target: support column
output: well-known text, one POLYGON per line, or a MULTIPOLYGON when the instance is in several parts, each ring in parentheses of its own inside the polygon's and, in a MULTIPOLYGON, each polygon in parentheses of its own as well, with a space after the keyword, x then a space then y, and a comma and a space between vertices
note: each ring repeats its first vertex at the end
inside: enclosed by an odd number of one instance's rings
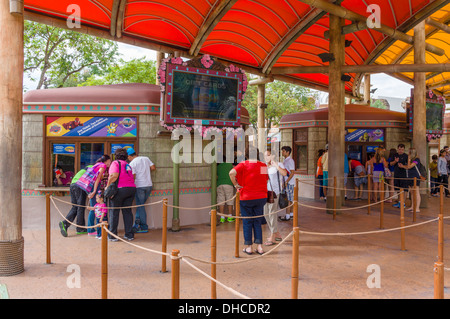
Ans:
POLYGON ((22 214, 21 191, 22 163, 22 112, 23 68, 24 55, 23 46, 23 31, 24 27, 23 12, 23 3, 5 0, 0 0, 0 64, 1 68, 0 77, 0 145, 3 153, 8 155, 8 159, 3 161, 0 167, 0 215, 0 276, 12 276, 24 271, 24 244, 22 234, 22 214))
MULTIPOLYGON (((345 142, 344 138, 345 124, 345 92, 344 81, 341 80, 341 68, 344 64, 345 53, 344 38, 341 33, 341 29, 343 25, 343 19, 330 14, 330 53, 334 54, 335 60, 330 62, 329 85, 329 101, 328 124, 328 144, 329 148, 328 155, 328 173, 329 181, 328 185, 332 185, 331 181, 337 176, 337 189, 343 189, 344 164, 345 142)), ((341 208, 343 200, 343 192, 337 190, 336 208, 341 208)), ((327 208, 333 208, 333 201, 329 194, 333 193, 330 188, 327 192, 327 208)))
POLYGON ((157 74, 162 61, 165 57, 165 53, 163 52, 158 51, 156 54, 156 85, 157 85, 161 84, 159 83, 158 74, 157 74))
POLYGON ((258 91, 257 98, 257 115, 258 137, 258 141, 257 145, 260 152, 265 152, 267 143, 265 131, 266 127, 265 122, 265 84, 261 84, 256 88, 258 88, 257 93, 258 91))
MULTIPOLYGON (((422 163, 428 167, 427 149, 426 128, 426 72, 414 72, 414 86, 413 131, 413 139, 412 144, 416 151, 422 163)), ((425 22, 422 22, 414 28, 414 64, 426 64, 425 51, 426 40, 425 27, 425 22)), ((421 186, 421 203, 420 207, 427 207, 427 196, 425 188, 421 186)))
POLYGON ((370 105, 370 99, 371 75, 369 74, 365 74, 364 77, 364 103, 370 105))

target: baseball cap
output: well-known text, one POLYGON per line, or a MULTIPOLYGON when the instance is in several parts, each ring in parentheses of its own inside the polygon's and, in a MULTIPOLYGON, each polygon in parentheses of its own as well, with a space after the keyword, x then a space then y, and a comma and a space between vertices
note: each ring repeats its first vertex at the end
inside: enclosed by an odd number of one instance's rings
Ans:
POLYGON ((134 149, 132 148, 128 148, 127 150, 127 154, 130 155, 135 154, 136 153, 134 149))

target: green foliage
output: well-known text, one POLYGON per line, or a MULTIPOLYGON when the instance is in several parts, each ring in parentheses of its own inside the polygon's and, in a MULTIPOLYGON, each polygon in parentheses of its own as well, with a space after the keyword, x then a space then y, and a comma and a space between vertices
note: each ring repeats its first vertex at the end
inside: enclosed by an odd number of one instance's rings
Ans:
POLYGON ((57 28, 33 22, 25 21, 24 40, 24 72, 29 76, 31 80, 37 82, 37 89, 54 87, 73 86, 80 82, 86 81, 86 75, 101 74, 108 68, 110 64, 115 62, 118 54, 118 47, 115 42, 83 34, 79 32, 57 28))
POLYGON ((109 67, 102 76, 96 75, 95 74, 89 77, 84 83, 80 83, 79 86, 85 86, 102 85, 126 83, 145 83, 156 84, 156 62, 152 60, 147 60, 144 58, 139 59, 133 59, 127 62, 122 59, 119 60, 119 63, 109 66, 109 67))
MULTIPOLYGON (((266 84, 266 88, 265 101, 268 105, 265 111, 265 124, 266 128, 278 125, 283 115, 315 109, 315 101, 318 97, 318 93, 310 89, 296 85, 280 81, 275 81, 270 83, 266 84)), ((243 101, 241 105, 248 110, 251 124, 257 127, 257 85, 249 85, 243 101)), ((251 80, 251 76, 247 74, 249 81, 251 80)))

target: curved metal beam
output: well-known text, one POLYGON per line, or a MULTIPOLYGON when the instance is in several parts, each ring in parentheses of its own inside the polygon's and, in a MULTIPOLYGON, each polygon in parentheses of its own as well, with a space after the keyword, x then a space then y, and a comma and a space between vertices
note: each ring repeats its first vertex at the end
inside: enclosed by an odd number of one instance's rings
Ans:
POLYGON ((216 5, 200 29, 198 34, 193 43, 189 51, 189 55, 197 56, 203 45, 214 28, 221 19, 231 8, 238 0, 222 0, 216 5))

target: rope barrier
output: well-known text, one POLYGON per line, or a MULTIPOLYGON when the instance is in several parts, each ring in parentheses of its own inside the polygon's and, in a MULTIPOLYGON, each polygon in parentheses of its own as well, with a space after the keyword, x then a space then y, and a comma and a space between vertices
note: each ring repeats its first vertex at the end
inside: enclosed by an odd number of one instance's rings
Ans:
POLYGON ((184 207, 168 204, 166 204, 168 208, 169 207, 181 209, 188 210, 198 210, 210 208, 217 206, 219 206, 223 205, 229 201, 234 200, 236 197, 236 193, 233 197, 225 201, 211 205, 202 207, 194 207, 196 208, 190 207, 184 207))
POLYGON ((365 208, 372 206, 377 205, 383 202, 385 202, 397 196, 398 195, 394 195, 394 196, 389 197, 381 201, 365 205, 356 207, 343 208, 337 209, 339 208, 330 208, 314 206, 309 205, 298 202, 298 205, 309 208, 323 210, 333 210, 340 211, 353 210, 365 208))
MULTIPOLYGON (((149 206, 161 203, 164 201, 162 200, 159 201, 146 204, 129 206, 119 207, 102 207, 105 209, 116 209, 133 208, 145 206, 149 206)), ((50 199, 51 198, 57 199, 56 200, 66 204, 78 207, 90 208, 91 206, 76 204, 65 201, 62 200, 52 195, 50 195, 50 199)))
MULTIPOLYGON (((183 255, 174 257, 170 254, 148 248, 126 241, 118 236, 109 231, 103 222, 93 226, 81 226, 67 220, 55 203, 53 196, 49 197, 60 215, 68 222, 72 225, 84 228, 93 228, 102 227, 106 233, 113 237, 139 249, 149 252, 161 255, 168 256, 173 259, 180 259, 196 271, 218 284, 226 290, 239 297, 245 299, 250 299, 249 297, 225 285, 200 269, 185 259, 189 259, 207 264, 222 265, 235 264, 245 262, 247 262, 270 255, 273 252, 281 247, 287 240, 293 236, 294 230, 290 233, 277 245, 262 255, 250 258, 247 258, 234 261, 222 262, 214 262, 187 255, 183 255)), ((331 236, 350 236, 374 234, 400 230, 420 226, 437 221, 440 217, 412 225, 397 227, 389 229, 385 229, 370 231, 346 233, 339 232, 335 233, 328 233, 300 230, 299 233, 308 235, 331 236)), ((351 210, 364 208, 370 206, 376 205, 397 196, 397 194, 382 201, 367 205, 343 209, 335 209, 338 210, 351 210)), ((285 209, 284 208, 274 212, 257 216, 235 216, 238 218, 257 218, 277 213, 285 209)), ((329 210, 329 208, 322 208, 299 203, 298 201, 294 201, 289 207, 295 204, 315 209, 324 209, 329 210)), ((201 209, 213 207, 220 204, 218 204, 199 208, 187 208, 190 209, 201 209)), ((236 195, 233 198, 223 202, 224 203, 234 199, 236 195)), ((445 270, 450 270, 450 268, 442 268, 445 270)), ((444 217, 444 219, 449 219, 449 217, 444 217)), ((217 214, 221 216, 226 214, 217 214)), ((158 202, 150 204, 157 204, 158 202)))

